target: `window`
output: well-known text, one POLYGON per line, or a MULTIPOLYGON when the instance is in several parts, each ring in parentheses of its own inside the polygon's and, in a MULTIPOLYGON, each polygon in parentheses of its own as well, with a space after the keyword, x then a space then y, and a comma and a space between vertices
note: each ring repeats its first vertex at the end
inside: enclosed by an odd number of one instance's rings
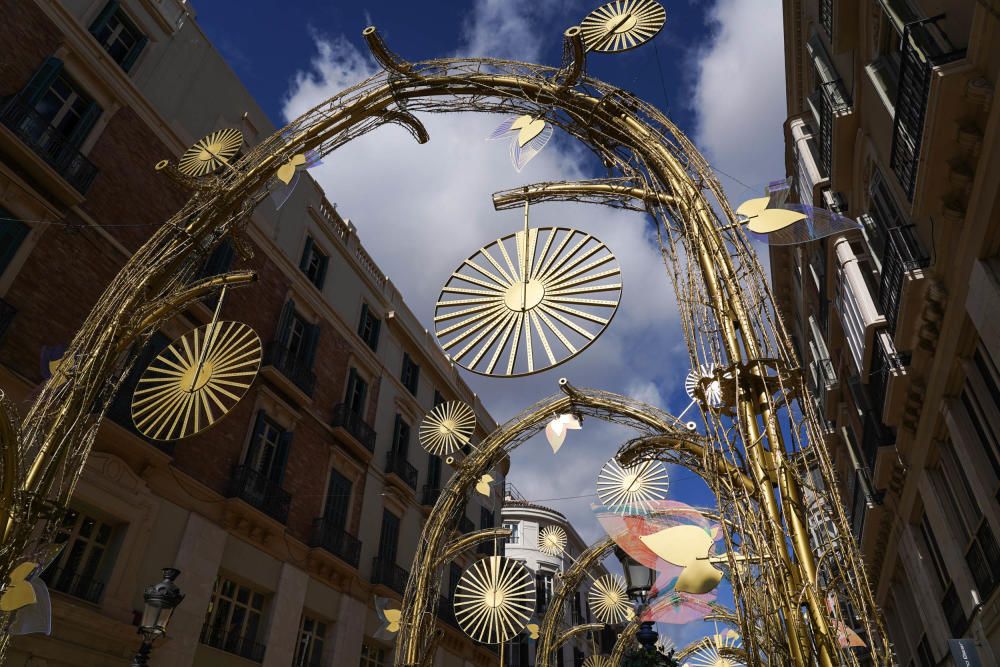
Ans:
POLYGON ((407 353, 404 352, 401 376, 402 383, 409 391, 412 395, 416 395, 418 386, 420 368, 407 353))
POLYGON ((263 647, 256 643, 264 608, 265 594, 218 575, 215 581, 205 621, 205 628, 202 635, 202 642, 219 649, 259 661, 263 656, 263 647))
POLYGON ((61 140, 77 148, 83 143, 101 112, 100 107, 64 72, 62 60, 49 57, 20 94, 21 101, 35 113, 30 126, 23 128, 34 142, 47 145, 53 139, 49 136, 53 130, 61 140))
POLYGON ((536 573, 535 577, 536 581, 536 607, 539 613, 545 610, 552 598, 553 592, 553 578, 552 574, 542 573, 536 573))
POLYGON ((446 402, 445 397, 438 390, 434 390, 433 405, 435 407, 441 404, 446 402))
POLYGON ((494 527, 494 515, 492 511, 485 507, 481 507, 480 525, 481 529, 488 529, 494 527))
POLYGON ((367 304, 363 304, 361 314, 358 330, 358 334, 373 351, 377 351, 381 321, 372 313, 367 304))
POLYGON ((364 641, 362 645, 360 662, 359 667, 385 667, 386 663, 386 652, 383 647, 364 641))
POLYGON ((208 256, 199 273, 199 277, 206 277, 218 275, 228 272, 234 260, 234 248, 231 240, 227 237, 220 242, 208 256))
POLYGON ((342 530, 346 527, 352 491, 352 482, 336 470, 331 470, 324 513, 324 522, 327 527, 334 527, 342 530))
POLYGON ((395 418, 394 433, 391 448, 391 453, 394 458, 405 460, 407 459, 410 434, 410 425, 405 422, 398 413, 395 418))
POLYGON ((327 624, 303 614, 300 624, 298 639, 292 667, 312 667, 320 665, 323 654, 325 637, 327 629, 327 624))
POLYGON ((329 258, 316 245, 312 237, 307 236, 303 254, 300 263, 300 268, 309 280, 319 289, 323 288, 329 258))
POLYGON ((378 552, 378 559, 387 565, 395 564, 398 546, 398 538, 400 526, 400 519, 390 511, 384 509, 380 533, 380 538, 378 552))
POLYGON ((433 454, 428 454, 428 467, 427 486, 432 489, 441 489, 441 472, 442 468, 441 463, 441 458, 433 454))
MULTIPOLYGON (((140 349, 127 377, 123 380, 113 401, 107 410, 107 416, 125 429, 140 437, 144 437, 137 430, 132 416, 131 407, 132 396, 142 374, 155 357, 169 345, 172 340, 160 332, 155 332, 145 346, 140 349)), ((169 443, 162 443, 154 441, 159 446, 169 448, 169 443)))
POLYGON ((13 218, 11 213, 0 206, 0 276, 4 272, 15 256, 20 246, 30 231, 29 226, 13 218))
POLYGON ((345 401, 348 411, 353 415, 357 417, 363 418, 368 384, 359 374, 355 368, 351 368, 350 370, 345 401))
POLYGON ((319 336, 320 326, 309 322, 297 311, 293 301, 289 300, 284 306, 279 322, 276 341, 269 346, 266 363, 274 366, 306 393, 311 395, 315 381, 315 375, 312 370, 319 336))
POLYGON ((131 68, 148 41, 147 37, 143 34, 121 9, 119 0, 111 0, 104 8, 90 27, 90 32, 113 60, 121 66, 124 71, 128 72, 131 68))
POLYGON ((110 552, 115 531, 112 525, 93 516, 88 512, 70 509, 63 518, 55 540, 56 544, 65 544, 56 561, 52 562, 41 576, 51 589, 65 593, 97 604, 103 591, 104 583, 103 579, 110 569, 111 561, 110 552))
POLYGON ((512 544, 519 544, 519 529, 520 525, 519 522, 506 522, 502 524, 503 528, 509 529, 511 532, 510 538, 507 538, 507 543, 512 544))
POLYGON ((263 478, 280 485, 283 479, 292 433, 284 430, 274 421, 268 417, 264 410, 258 412, 252 437, 245 459, 244 464, 263 478))

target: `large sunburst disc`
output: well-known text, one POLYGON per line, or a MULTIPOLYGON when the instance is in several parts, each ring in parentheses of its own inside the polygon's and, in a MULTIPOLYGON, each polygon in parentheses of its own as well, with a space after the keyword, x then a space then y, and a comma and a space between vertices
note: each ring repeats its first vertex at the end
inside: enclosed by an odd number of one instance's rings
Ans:
POLYGON ((154 359, 141 376, 133 395, 132 406, 133 421, 140 433, 155 440, 175 440, 193 435, 210 427, 235 407, 252 383, 260 367, 262 348, 260 339, 251 327, 243 323, 231 321, 220 321, 193 330, 173 342, 154 359))
POLYGON ((538 536, 538 549, 543 553, 550 556, 558 556, 562 554, 566 547, 567 543, 567 532, 560 526, 551 524, 541 529, 538 536))
POLYGON ((187 176, 198 177, 206 175, 213 172, 236 156, 243 144, 243 134, 235 128, 226 128, 212 133, 204 137, 191 146, 180 159, 178 165, 178 170, 187 176))
POLYGON ((614 667, 611 656, 603 655, 592 655, 587 657, 583 663, 582 667, 614 667))
POLYGON ((501 644, 516 636, 523 631, 535 610, 536 598, 533 576, 523 563, 500 556, 490 556, 477 561, 464 571, 456 587, 453 601, 455 616, 460 628, 473 640, 486 644, 501 644))
POLYGON ((422 420, 419 432, 419 440, 423 448, 431 454, 440 456, 450 454, 468 444, 475 430, 476 423, 475 412, 469 405, 461 401, 452 401, 436 405, 422 420))
POLYGON ((564 362, 586 349, 607 327, 618 308, 622 288, 620 267, 614 255, 600 240, 585 232, 565 227, 542 227, 511 234, 481 248, 458 267, 443 288, 435 309, 435 330, 440 345, 454 362, 475 373, 497 376, 520 376, 542 371, 564 362))
POLYGON ((646 513, 654 502, 665 498, 669 487, 669 478, 665 465, 659 461, 643 461, 627 467, 621 466, 616 459, 612 458, 602 467, 597 480, 597 494, 602 502, 609 510, 623 514, 633 514, 646 513))
POLYGON ((590 588, 588 595, 588 602, 591 611, 600 622, 607 624, 618 624, 631 619, 634 614, 627 593, 625 580, 622 576, 614 574, 608 574, 597 579, 590 588))
POLYGON ((609 53, 626 51, 641 46, 656 36, 665 24, 666 14, 663 6, 654 0, 615 0, 592 11, 580 24, 583 41, 588 50, 609 53))

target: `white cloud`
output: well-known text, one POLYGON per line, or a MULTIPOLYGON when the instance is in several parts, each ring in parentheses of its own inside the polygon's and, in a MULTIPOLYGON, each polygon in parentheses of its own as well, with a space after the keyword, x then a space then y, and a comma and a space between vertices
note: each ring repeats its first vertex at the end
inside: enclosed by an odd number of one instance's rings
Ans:
MULTIPOLYGON (((495 212, 490 193, 518 185, 549 180, 573 180, 593 176, 582 171, 579 146, 567 141, 554 141, 518 175, 511 166, 505 144, 483 140, 501 118, 482 114, 421 114, 431 142, 418 146, 409 134, 393 126, 383 127, 340 148, 312 172, 342 213, 352 219, 366 248, 401 290, 411 309, 429 327, 438 292, 451 272, 478 247, 520 228, 522 211, 495 212)), ((666 382, 665 392, 681 385, 686 368, 686 352, 676 344, 680 337, 676 303, 645 215, 590 205, 553 203, 531 208, 533 226, 567 225, 593 233, 614 251, 623 269, 624 295, 617 315, 602 337, 583 354, 551 372, 523 379, 489 379, 466 376, 496 419, 503 421, 539 399, 556 391, 558 377, 567 376, 574 384, 625 393, 635 390, 649 402, 664 403, 656 383, 666 382)), ((618 427, 604 426, 591 419, 583 430, 571 433, 572 441, 554 458, 543 436, 527 443, 514 453, 511 479, 528 499, 576 496, 593 489, 598 469, 632 433, 618 427)), ((541 39, 532 29, 539 14, 556 14, 563 2, 542 3, 478 0, 465 26, 459 52, 533 60, 539 55, 541 39)), ((283 112, 291 119, 376 71, 376 64, 343 37, 317 39, 317 54, 308 71, 300 73, 292 83, 283 112)), ((566 514, 587 538, 597 538, 599 530, 586 499, 551 504, 566 514)))
POLYGON ((751 187, 751 191, 724 175, 720 177, 730 197, 736 204, 748 198, 761 195, 766 182, 784 177, 783 122, 786 116, 782 12, 782 4, 776 0, 717 0, 707 13, 712 36, 695 57, 696 76, 692 100, 696 117, 695 141, 711 163, 751 187))

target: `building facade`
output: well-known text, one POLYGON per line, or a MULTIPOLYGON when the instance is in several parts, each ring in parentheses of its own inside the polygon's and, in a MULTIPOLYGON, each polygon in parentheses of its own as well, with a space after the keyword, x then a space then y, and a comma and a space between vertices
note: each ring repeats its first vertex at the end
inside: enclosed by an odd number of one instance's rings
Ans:
POLYGON ((994 98, 1000 72, 1000 6, 995 2, 932 2, 928 0, 784 0, 784 19, 788 118, 785 124, 786 167, 793 201, 834 210, 862 223, 860 230, 796 246, 770 247, 775 296, 799 352, 814 408, 823 421, 840 482, 839 492, 859 541, 901 665, 953 665, 948 639, 977 639, 983 664, 995 664, 1000 651, 1000 370, 1000 170, 1000 107, 994 98))
MULTIPOLYGON (((169 636, 154 649, 153 662, 172 665, 341 665, 377 667, 391 663, 392 645, 376 639, 375 597, 400 599, 423 524, 451 470, 441 460, 421 450, 416 433, 423 415, 440 401, 463 400, 475 408, 478 424, 474 442, 495 428, 495 423, 360 243, 357 230, 304 172, 286 202, 277 197, 260 205, 236 244, 227 240, 203 261, 202 276, 252 268, 259 281, 228 293, 220 309, 223 318, 253 325, 266 347, 261 373, 237 407, 214 428, 176 443, 144 439, 132 425, 129 402, 140 373, 167 342, 211 320, 215 297, 179 313, 141 349, 102 427, 59 534, 65 547, 43 575, 52 593, 52 634, 17 636, 7 664, 38 667, 122 665, 138 647, 135 625, 144 587, 160 580, 160 567, 176 566, 185 599, 170 621, 169 636)), ((23 414, 62 346, 68 343, 99 295, 129 256, 190 196, 152 167, 163 158, 175 160, 201 135, 235 126, 251 147, 276 130, 196 24, 193 7, 183 0, 1 0, 0 23, 4 54, 0 79, 0 387, 23 414)), ((442 643, 435 667, 494 664, 496 655, 474 644, 458 630, 444 600, 441 606, 442 643)), ((505 470, 497 470, 494 497, 471 499, 460 532, 497 524, 505 470)), ((477 554, 463 554, 454 565, 459 569, 477 554)))
MULTIPOLYGON (((506 540, 505 555, 509 558, 523 562, 535 577, 536 587, 536 614, 540 625, 542 615, 546 612, 555 590, 562 585, 561 576, 589 545, 585 543, 564 515, 552 509, 526 501, 512 485, 508 484, 501 513, 503 527, 511 529, 511 537, 506 540), (539 550, 539 534, 548 526, 562 527, 567 537, 566 549, 560 554, 552 555, 539 550)), ((556 667, 581 667, 587 656, 610 652, 614 633, 604 632, 576 636, 559 648, 556 657, 556 667)), ((563 612, 562 627, 567 629, 576 625, 597 622, 590 613, 587 598, 593 580, 608 572, 600 565, 591 571, 592 578, 588 578, 567 598, 568 603, 563 612)), ((505 667, 532 667, 535 663, 535 641, 530 639, 527 633, 523 633, 505 648, 505 667)))

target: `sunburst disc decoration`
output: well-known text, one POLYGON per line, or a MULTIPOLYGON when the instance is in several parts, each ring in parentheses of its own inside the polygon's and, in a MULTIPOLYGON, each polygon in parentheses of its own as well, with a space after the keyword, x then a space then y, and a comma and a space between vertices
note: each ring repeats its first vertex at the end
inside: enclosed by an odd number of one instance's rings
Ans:
POLYGON ((438 404, 422 420, 419 432, 419 440, 423 448, 431 454, 440 456, 450 454, 468 444, 474 432, 476 424, 475 413, 469 405, 461 401, 453 401, 438 404))
POLYGON ((611 656, 603 655, 590 655, 583 663, 583 667, 614 667, 611 656))
POLYGON ((235 128, 226 128, 212 133, 199 140, 186 151, 178 163, 178 170, 183 174, 194 177, 204 176, 213 172, 223 165, 228 165, 230 160, 236 156, 243 144, 243 134, 235 128))
POLYGON ((461 629, 474 640, 486 644, 498 644, 506 642, 523 631, 535 610, 536 598, 533 576, 524 564, 514 560, 498 556, 490 556, 475 562, 463 573, 456 587, 454 597, 454 608, 456 619, 461 629))
POLYGON ((609 53, 625 51, 643 45, 657 35, 665 24, 666 16, 664 8, 654 0, 615 0, 592 11, 582 22, 580 26, 584 43, 588 50, 609 53))
POLYGON ((558 556, 564 551, 567 543, 567 535, 565 530, 560 526, 552 524, 544 527, 539 533, 538 540, 538 549, 543 553, 550 556, 558 556))
POLYGON ((668 473, 663 463, 659 461, 647 461, 638 463, 632 466, 622 467, 613 457, 602 468, 597 480, 597 494, 604 505, 611 511, 634 514, 647 511, 651 503, 665 498, 669 487, 668 473))
POLYGON ((208 428, 232 410, 252 383, 259 369, 262 353, 261 341, 254 330, 246 324, 232 321, 217 321, 194 330, 176 340, 157 356, 141 376, 133 396, 132 415, 137 429, 145 436, 155 440, 174 440, 190 436, 208 428))
POLYGON ((503 237, 482 248, 466 260, 452 275, 443 289, 436 305, 434 321, 439 342, 452 361, 475 373, 500 376, 518 376, 531 374, 567 361, 591 344, 609 324, 618 306, 622 287, 618 262, 608 247, 590 234, 569 228, 548 227, 530 229, 503 237))
POLYGON ((588 601, 591 610, 600 622, 607 624, 615 624, 624 622, 629 620, 635 615, 627 596, 625 579, 621 575, 609 574, 597 579, 592 585, 588 594, 588 601))

